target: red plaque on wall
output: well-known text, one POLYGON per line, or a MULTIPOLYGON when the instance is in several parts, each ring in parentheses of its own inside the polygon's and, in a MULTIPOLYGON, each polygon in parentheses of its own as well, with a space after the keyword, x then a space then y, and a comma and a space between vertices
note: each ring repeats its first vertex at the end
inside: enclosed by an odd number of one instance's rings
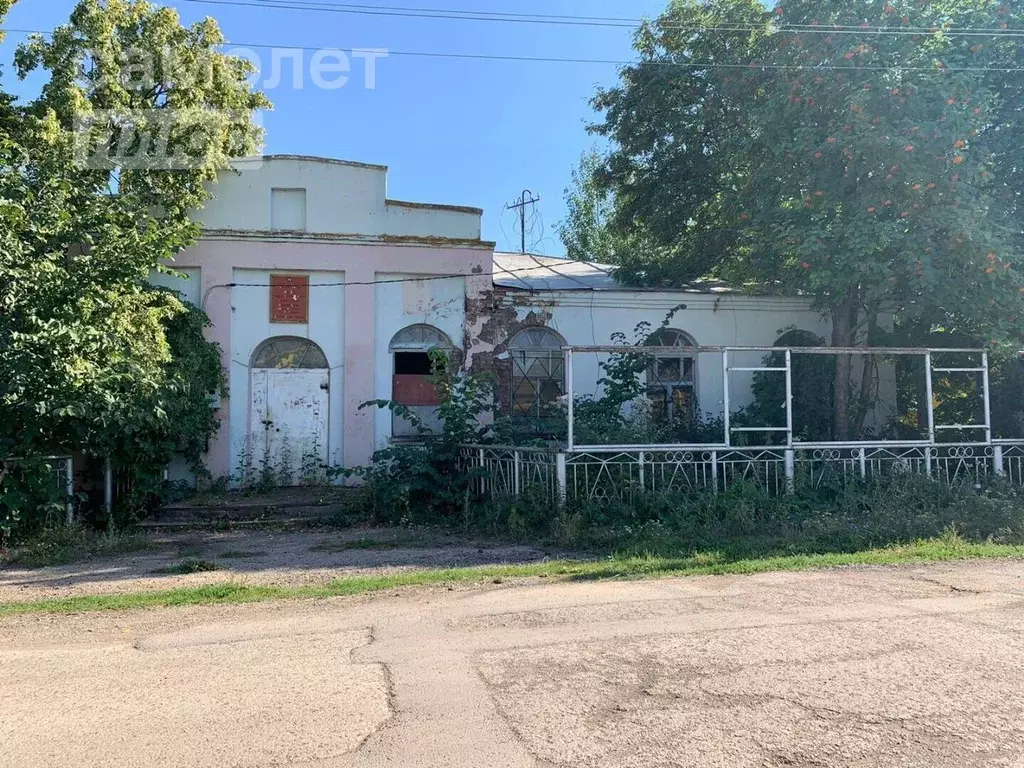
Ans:
POLYGON ((308 276, 300 275, 271 275, 270 286, 270 321, 276 323, 290 323, 303 324, 308 322, 309 290, 308 276))

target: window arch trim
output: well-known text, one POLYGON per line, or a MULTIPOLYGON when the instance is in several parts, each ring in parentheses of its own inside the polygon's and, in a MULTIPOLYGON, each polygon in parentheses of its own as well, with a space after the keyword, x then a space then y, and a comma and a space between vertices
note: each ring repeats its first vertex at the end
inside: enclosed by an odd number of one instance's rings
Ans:
POLYGON ((251 369, 329 369, 328 361, 322 349, 314 342, 306 338, 291 336, 277 336, 263 340, 253 353, 251 369))
POLYGON ((428 351, 435 348, 453 349, 455 346, 448 335, 434 326, 428 324, 421 323, 408 326, 398 331, 392 338, 389 344, 389 351, 428 351))

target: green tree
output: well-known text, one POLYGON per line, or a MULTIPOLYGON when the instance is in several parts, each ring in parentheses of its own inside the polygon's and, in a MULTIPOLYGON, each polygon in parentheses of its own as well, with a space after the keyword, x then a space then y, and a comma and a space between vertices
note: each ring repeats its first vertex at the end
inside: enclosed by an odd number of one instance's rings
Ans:
MULTIPOLYGON (((832 345, 850 347, 869 342, 883 313, 894 312, 906 319, 939 316, 983 329, 989 341, 1013 336, 1022 307, 1020 200, 1021 174, 1014 143, 1021 133, 1022 57, 1018 39, 1000 31, 1023 27, 1019 6, 990 0, 953 0, 941 4, 886 0, 852 4, 829 0, 793 0, 768 11, 752 0, 676 1, 660 19, 639 29, 635 45, 642 61, 623 70, 621 85, 599 93, 593 102, 605 119, 593 129, 614 145, 594 179, 615 198, 610 226, 621 231, 640 230, 661 248, 623 254, 621 276, 651 284, 676 285, 706 275, 811 294, 832 319, 832 345)), ((858 378, 850 355, 839 355, 836 364, 834 425, 837 438, 857 431, 855 398, 872 394, 867 366, 858 378)))
POLYGON ((617 240, 607 223, 611 213, 611 197, 606 189, 599 187, 594 176, 602 163, 602 159, 595 149, 582 154, 578 168, 573 170, 570 187, 565 190, 565 197, 568 210, 566 218, 557 225, 556 229, 570 259, 582 261, 596 261, 611 264, 616 263, 617 240))
POLYGON ((207 398, 222 382, 217 350, 202 339, 205 317, 170 293, 150 287, 148 277, 197 239, 200 230, 189 215, 209 197, 209 185, 232 158, 256 153, 263 139, 252 113, 270 104, 245 81, 252 65, 217 51, 224 38, 211 18, 184 28, 174 10, 154 7, 140 0, 82 0, 64 25, 47 38, 35 37, 17 49, 16 62, 20 76, 42 68, 49 76, 38 98, 24 105, 0 95, 0 349, 0 433, 15 443, 6 449, 16 456, 75 449, 101 456, 111 455, 148 472, 182 449, 195 460, 214 427, 207 398))

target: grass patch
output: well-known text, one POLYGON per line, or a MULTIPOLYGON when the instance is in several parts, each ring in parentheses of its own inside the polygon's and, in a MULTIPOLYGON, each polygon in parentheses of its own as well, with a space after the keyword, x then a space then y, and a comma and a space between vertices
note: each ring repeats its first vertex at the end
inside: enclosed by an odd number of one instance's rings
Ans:
POLYGON ((654 578, 672 576, 740 574, 860 565, 893 565, 987 558, 1024 558, 1024 546, 989 543, 970 543, 951 532, 940 537, 907 545, 845 553, 797 554, 757 557, 737 557, 726 552, 704 551, 676 557, 652 556, 625 556, 596 561, 555 561, 535 564, 492 566, 413 571, 377 576, 360 576, 337 580, 321 585, 295 586, 254 586, 231 582, 198 587, 128 594, 86 596, 26 602, 0 603, 0 615, 36 613, 73 613, 177 606, 248 603, 284 599, 312 599, 356 595, 403 587, 492 581, 499 579, 542 577, 565 581, 654 578))
POLYGON ((264 551, 246 550, 227 550, 217 555, 217 558, 222 559, 245 559, 263 557, 267 555, 268 553, 264 551))
POLYGON ((175 564, 153 570, 152 573, 158 575, 181 575, 222 570, 222 566, 210 560, 190 558, 175 564))

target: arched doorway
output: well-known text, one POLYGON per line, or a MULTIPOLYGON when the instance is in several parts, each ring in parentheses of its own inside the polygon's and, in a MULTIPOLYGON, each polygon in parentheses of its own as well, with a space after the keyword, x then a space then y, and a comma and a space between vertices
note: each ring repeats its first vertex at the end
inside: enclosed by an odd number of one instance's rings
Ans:
POLYGON ((298 485, 321 474, 327 463, 329 395, 329 369, 327 359, 320 347, 307 339, 295 337, 275 337, 265 341, 254 351, 251 367, 252 374, 250 431, 252 451, 250 460, 254 470, 271 476, 276 482, 287 485, 298 485))

